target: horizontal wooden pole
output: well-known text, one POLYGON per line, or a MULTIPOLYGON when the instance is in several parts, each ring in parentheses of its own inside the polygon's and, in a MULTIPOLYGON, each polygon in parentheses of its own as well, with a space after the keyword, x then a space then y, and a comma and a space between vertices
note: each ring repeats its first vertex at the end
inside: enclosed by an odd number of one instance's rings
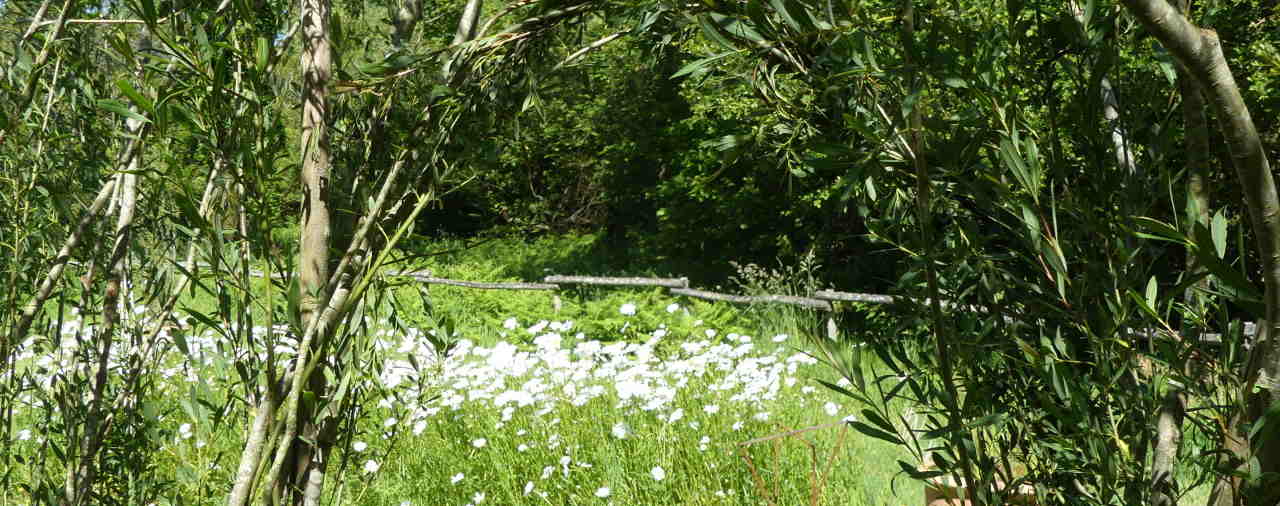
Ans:
POLYGON ((752 296, 736 295, 684 288, 670 289, 671 294, 681 295, 704 299, 740 303, 777 303, 807 307, 820 310, 831 311, 832 307, 829 302, 812 298, 782 295, 774 295, 752 296))
POLYGON ((554 290, 560 287, 554 284, 538 283, 506 282, 496 282, 490 283, 465 281, 408 274, 403 274, 420 282, 431 284, 438 284, 470 288, 481 289, 514 290, 554 290))
POLYGON ((688 288, 688 278, 657 278, 635 277, 609 277, 587 276, 572 276, 552 275, 544 278, 544 282, 558 284, 580 284, 614 286, 649 286, 675 288, 688 288))

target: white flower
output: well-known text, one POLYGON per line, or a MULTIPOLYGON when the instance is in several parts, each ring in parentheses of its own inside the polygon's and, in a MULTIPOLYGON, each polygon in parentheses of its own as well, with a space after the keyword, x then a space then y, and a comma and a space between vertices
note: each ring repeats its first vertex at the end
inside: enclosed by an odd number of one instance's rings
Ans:
POLYGON ((483 438, 477 438, 471 442, 473 447, 478 448, 483 448, 487 443, 487 439, 483 438))
POLYGON ((527 496, 533 490, 534 486, 534 485, 532 481, 528 481, 524 486, 523 495, 527 496))
POLYGON ((363 467, 365 473, 373 473, 377 472, 380 468, 380 464, 373 460, 367 460, 363 467))
POLYGON ((192 425, 188 423, 183 423, 179 428, 179 435, 184 439, 188 439, 193 436, 192 425))
POLYGON ((660 481, 664 480, 666 476, 666 472, 661 466, 656 466, 651 469, 650 474, 652 478, 656 481, 660 481))
POLYGON ((824 409, 826 413, 830 416, 835 416, 839 413, 840 406, 833 402, 829 401, 824 404, 824 409))
POLYGON ((400 502, 400 506, 411 506, 412 503, 409 501, 407 500, 400 502))
POLYGON ((732 430, 734 431, 738 431, 742 429, 743 427, 743 422, 740 421, 736 421, 732 426, 732 430))
POLYGON ((472 500, 474 504, 480 504, 484 501, 486 496, 484 492, 476 492, 473 496, 472 500))
POLYGON ((554 466, 545 466, 541 474, 541 479, 545 480, 545 479, 549 478, 554 471, 554 466))
POLYGON ((670 414, 668 419, 668 423, 674 423, 678 421, 683 418, 684 412, 682 408, 677 408, 670 414))
POLYGON ((599 498, 606 498, 610 496, 611 492, 610 487, 601 487, 595 492, 595 496, 599 498))
POLYGON ((513 317, 506 319, 503 323, 503 327, 508 330, 513 330, 518 327, 519 324, 517 319, 513 317))
POLYGON ((676 303, 670 303, 666 308, 666 312, 670 313, 674 313, 680 309, 680 306, 676 303))
POLYGON ((620 421, 613 425, 611 430, 611 434, 616 438, 620 439, 624 439, 627 437, 629 430, 625 422, 620 421))
POLYGON ((17 440, 30 440, 32 435, 31 431, 28 429, 23 429, 18 432, 17 437, 16 435, 17 440))
POLYGON ((456 484, 463 480, 465 476, 464 473, 460 472, 451 477, 451 484, 456 484))
POLYGON ((397 424, 398 420, 394 417, 390 417, 384 421, 384 426, 385 428, 389 428, 397 424))
POLYGON ((717 335, 717 331, 713 329, 708 329, 704 331, 704 333, 707 338, 713 338, 717 335))
POLYGON ((363 452, 367 448, 367 444, 361 441, 357 441, 353 443, 352 448, 355 452, 363 452))
POLYGON ((758 421, 768 421, 770 417, 770 412, 766 411, 762 411, 755 414, 753 418, 758 421))
POLYGON ((528 445, 522 443, 522 444, 518 445, 517 450, 519 452, 524 452, 528 450, 529 449, 528 445))
POLYGON ((843 418, 841 422, 848 423, 852 423, 856 421, 856 417, 852 414, 850 414, 843 418))
POLYGON ((720 407, 715 404, 711 404, 703 407, 704 412, 708 414, 715 414, 720 411, 720 407))
POLYGON ((636 314, 636 305, 632 303, 624 303, 620 308, 620 313, 624 315, 630 316, 636 314))
POLYGON ((776 343, 780 343, 785 341, 790 337, 786 334, 778 334, 771 340, 776 343))

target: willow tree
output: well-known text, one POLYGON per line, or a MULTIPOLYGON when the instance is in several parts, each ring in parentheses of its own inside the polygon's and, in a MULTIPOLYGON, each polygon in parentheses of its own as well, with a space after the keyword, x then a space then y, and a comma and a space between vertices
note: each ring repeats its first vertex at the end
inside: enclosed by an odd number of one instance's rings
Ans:
POLYGON ((1239 394, 1243 404, 1231 421, 1223 445, 1234 457, 1228 466, 1236 471, 1224 476, 1215 488, 1217 504, 1274 505, 1280 502, 1280 438, 1274 437, 1276 419, 1275 406, 1280 400, 1280 200, 1261 139, 1227 62, 1216 32, 1196 26, 1165 0, 1124 0, 1124 5, 1166 48, 1206 94, 1226 140, 1236 174, 1244 191, 1243 195, 1261 264, 1265 313, 1242 374, 1242 390, 1239 394))

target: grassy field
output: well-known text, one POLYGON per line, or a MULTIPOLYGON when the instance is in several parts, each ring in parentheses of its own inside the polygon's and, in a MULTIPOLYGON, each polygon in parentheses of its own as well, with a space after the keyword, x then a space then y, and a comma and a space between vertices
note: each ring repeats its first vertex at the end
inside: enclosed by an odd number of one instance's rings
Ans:
MULTIPOLYGON (((368 383, 353 391, 363 399, 360 416, 345 430, 328 484, 333 504, 399 505, 528 504, 782 504, 896 505, 921 503, 920 486, 896 472, 903 450, 863 436, 840 422, 859 411, 849 400, 820 386, 814 379, 834 380, 829 371, 805 354, 807 332, 818 320, 804 311, 705 303, 641 289, 575 289, 560 292, 558 304, 550 292, 487 291, 406 283, 389 287, 393 310, 370 317, 368 383), (453 328, 456 334, 442 340, 443 328, 453 328)), ((136 487, 159 487, 158 504, 216 504, 225 502, 250 416, 242 400, 244 388, 234 369, 235 339, 263 342, 273 334, 266 329, 207 329, 188 318, 189 327, 166 341, 183 343, 166 354, 154 370, 155 398, 145 409, 153 418, 140 429, 146 469, 136 487)), ((411 265, 442 277, 484 281, 535 280, 546 274, 610 274, 608 262, 591 258, 589 237, 532 242, 498 241, 463 250, 455 243, 427 244, 421 251, 457 251, 418 258, 411 265)), ((19 400, 28 408, 15 414, 13 483, 35 483, 59 466, 21 465, 45 459, 63 443, 56 420, 41 414, 40 395, 30 394, 19 400)), ((30 346, 21 359, 34 382, 62 364, 58 346, 30 346)), ((217 305, 217 298, 204 295, 182 301, 182 307, 204 312, 217 305)), ((63 324, 64 342, 91 331, 74 318, 63 324)), ((0 492, 3 504, 27 504, 28 494, 17 489, 0 492)), ((140 304, 133 317, 140 321, 157 316, 140 304)), ((656 268, 624 274, 679 275, 656 268)), ((287 357, 290 342, 284 338, 276 350, 287 357)))

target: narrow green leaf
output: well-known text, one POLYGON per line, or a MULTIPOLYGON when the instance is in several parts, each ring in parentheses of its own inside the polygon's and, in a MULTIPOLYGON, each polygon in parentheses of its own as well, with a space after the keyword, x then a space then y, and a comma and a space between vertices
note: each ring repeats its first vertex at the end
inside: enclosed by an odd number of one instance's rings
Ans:
POLYGON ((269 61, 270 45, 265 37, 259 37, 256 42, 256 60, 257 66, 260 72, 267 72, 268 63, 269 61))
POLYGON ((189 359, 191 356, 188 343, 186 339, 185 332, 181 331, 178 331, 171 334, 173 341, 180 352, 189 359))
POLYGON ((785 0, 770 0, 770 4, 775 10, 791 28, 795 32, 803 33, 812 32, 815 28, 812 21, 803 7, 793 0, 789 1, 785 0))
POLYGON ((767 44, 768 40, 756 30, 736 17, 725 16, 717 13, 710 13, 714 23, 722 28, 729 34, 737 38, 758 44, 767 44))
POLYGON ((691 62, 685 65, 670 77, 674 79, 687 75, 700 75, 704 73, 711 67, 711 63, 732 54, 736 53, 736 51, 729 51, 691 62))
POLYGON ((1056 238, 1050 237, 1046 237, 1041 250, 1048 262, 1055 272, 1056 277, 1065 278, 1069 275, 1065 258, 1056 238))
POLYGON ((1126 293, 1131 300, 1148 316, 1159 321, 1160 318, 1153 305, 1148 303, 1146 299, 1145 299, 1134 290, 1128 290, 1126 293))
POLYGON ((1147 233, 1143 237, 1151 239, 1157 239, 1186 244, 1191 243, 1190 239, 1182 232, 1175 227, 1155 219, 1143 216, 1134 217, 1134 224, 1147 233))
POLYGON ((149 119, 132 110, 125 104, 117 100, 109 99, 101 99, 96 102, 98 107, 106 110, 126 117, 132 119, 143 122, 149 122, 149 119))
POLYGON ((897 462, 902 470, 911 477, 918 480, 928 480, 946 474, 944 471, 938 470, 920 470, 906 462, 899 460, 897 462))
POLYGON ((631 32, 638 34, 645 33, 648 29, 651 26, 657 21, 662 12, 662 8, 661 10, 648 11, 643 14, 640 20, 631 32))
POLYGON ((108 44, 121 59, 126 66, 131 67, 136 66, 135 55, 131 44, 124 37, 121 33, 117 32, 105 38, 108 44))
POLYGON ((861 422, 857 421, 853 421, 848 424, 865 435, 891 443, 897 445, 903 444, 903 441, 897 435, 889 433, 861 422))
POLYGON ((1227 222, 1226 218, 1220 209, 1213 217, 1211 227, 1212 239, 1218 258, 1224 258, 1226 252, 1227 222))
POLYGON ((1029 240, 1034 247, 1040 248, 1041 238, 1040 223, 1038 217, 1032 208, 1027 203, 1021 204, 1022 219, 1029 240))
POLYGON ((698 16, 698 23, 703 32, 714 42, 726 49, 731 50, 736 50, 739 48, 730 41, 723 29, 711 20, 709 15, 698 16))
POLYGON ((859 399, 859 396, 840 386, 833 383, 828 382, 824 380, 819 379, 815 381, 836 392, 851 398, 859 399))
MULTIPOLYGON (((1196 248, 1195 254, 1205 268, 1228 288, 1240 293, 1237 296, 1260 300, 1262 292, 1240 272, 1213 253, 1208 251, 1204 248, 1196 248)), ((1196 241, 1205 244, 1213 242, 1209 231, 1204 225, 1195 224, 1195 233, 1196 241)))
POLYGON ((860 412, 864 419, 874 424, 878 428, 886 432, 895 433, 896 429, 891 422, 881 416, 873 410, 864 408, 860 412))
POLYGON ((135 89, 131 83, 124 79, 119 79, 115 83, 122 93, 127 97, 138 107, 149 114, 154 115, 155 110, 153 102, 135 89))

